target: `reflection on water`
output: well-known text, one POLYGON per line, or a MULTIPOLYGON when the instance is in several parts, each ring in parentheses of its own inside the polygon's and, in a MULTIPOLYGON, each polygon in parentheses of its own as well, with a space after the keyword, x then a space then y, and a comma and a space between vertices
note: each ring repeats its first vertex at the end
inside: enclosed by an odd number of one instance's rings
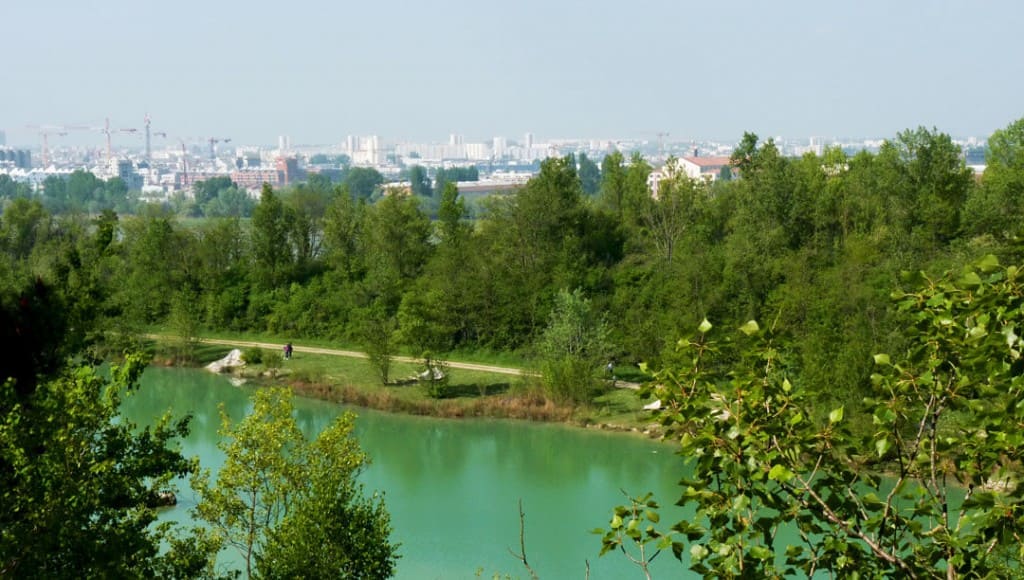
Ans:
MULTIPOLYGON (((592 579, 640 577, 639 571, 618 554, 598 558, 600 540, 589 530, 606 526, 611 507, 626 502, 619 489, 638 495, 652 490, 663 504, 672 504, 678 497, 681 459, 672 454, 669 446, 620 435, 571 429, 560 426, 507 421, 434 419, 387 414, 359 409, 355 433, 373 461, 361 478, 368 490, 383 490, 402 558, 398 562, 398 578, 472 578, 479 569, 487 579, 496 572, 528 576, 520 563, 509 554, 508 548, 519 549, 518 500, 522 499, 526 515, 527 556, 542 578, 584 577, 586 560, 590 562, 592 579)), ((253 387, 233 387, 226 378, 196 370, 150 368, 143 377, 143 388, 124 403, 125 415, 138 424, 153 422, 170 409, 175 415, 193 413, 192 433, 182 446, 185 455, 197 455, 204 467, 216 470, 224 460, 217 447, 220 404, 236 422, 249 410, 248 397, 253 387)), ((295 403, 298 425, 310 437, 325 428, 342 409, 338 405, 299 398, 295 403)), ((655 572, 677 578, 685 575, 685 568, 668 553, 656 560, 655 572)), ((166 517, 186 522, 194 499, 186 484, 180 491, 178 505, 166 517)), ((663 511, 664 523, 680 512, 669 506, 663 511)))

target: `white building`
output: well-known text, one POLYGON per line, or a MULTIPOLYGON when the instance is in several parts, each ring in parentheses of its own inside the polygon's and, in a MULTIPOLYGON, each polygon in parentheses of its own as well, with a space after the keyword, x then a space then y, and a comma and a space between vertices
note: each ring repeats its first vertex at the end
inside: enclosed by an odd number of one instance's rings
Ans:
POLYGON ((712 181, 718 179, 724 168, 731 168, 731 158, 723 156, 703 157, 687 156, 689 157, 670 158, 666 165, 650 173, 648 177, 647 183, 653 197, 657 198, 659 185, 662 180, 670 179, 681 172, 691 179, 697 180, 712 181))

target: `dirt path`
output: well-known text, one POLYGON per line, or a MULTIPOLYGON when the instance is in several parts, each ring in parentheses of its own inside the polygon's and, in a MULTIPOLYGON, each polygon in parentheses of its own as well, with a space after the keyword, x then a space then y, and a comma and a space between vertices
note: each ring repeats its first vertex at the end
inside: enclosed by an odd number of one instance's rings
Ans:
MULTIPOLYGON (((444 361, 447 366, 454 369, 470 370, 517 376, 539 376, 539 373, 523 369, 454 361, 444 361)), ((354 358, 367 359, 368 355, 363 352, 298 345, 293 343, 293 351, 297 352, 354 358)), ((254 347, 282 351, 285 344, 248 341, 205 338, 199 338, 202 343, 241 347, 254 347)), ((394 356, 393 360, 398 362, 418 364, 423 359, 401 356, 394 356)), ((615 381, 614 387, 636 390, 639 388, 639 384, 620 381, 615 381)), ((163 339, 169 338, 163 335, 149 334, 146 338, 163 339)))

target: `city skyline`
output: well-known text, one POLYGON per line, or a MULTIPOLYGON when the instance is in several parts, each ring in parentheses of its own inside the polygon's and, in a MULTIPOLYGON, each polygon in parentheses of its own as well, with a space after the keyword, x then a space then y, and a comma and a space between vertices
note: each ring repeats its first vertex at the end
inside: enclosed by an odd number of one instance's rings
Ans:
MULTIPOLYGON (((888 3, 875 0, 844 7, 811 2, 704 4, 647 0, 627 8, 605 1, 548 3, 531 0, 499 7, 460 0, 427 5, 347 5, 301 0, 285 5, 261 1, 225 6, 189 0, 142 8, 123 0, 106 0, 90 7, 71 2, 17 3, 7 9, 6 46, 33 48, 5 64, 4 76, 12 89, 0 95, 0 125, 10 145, 39 147, 38 131, 27 126, 72 125, 142 129, 145 114, 153 115, 153 131, 190 139, 229 138, 239 144, 272 145, 284 134, 295 144, 339 145, 347 135, 378 135, 390 142, 439 142, 454 132, 470 142, 485 142, 498 135, 517 140, 530 131, 539 139, 653 139, 666 132, 671 140, 704 139, 735 141, 747 130, 766 137, 890 137, 907 128, 926 125, 955 136, 983 138, 1021 116, 1023 49, 1014 38, 1024 7, 1005 0, 966 5, 949 1, 888 3)), ((100 136, 76 130, 65 137, 68 144, 96 142, 100 136)), ((127 133, 118 136, 122 146, 134 145, 127 133)))

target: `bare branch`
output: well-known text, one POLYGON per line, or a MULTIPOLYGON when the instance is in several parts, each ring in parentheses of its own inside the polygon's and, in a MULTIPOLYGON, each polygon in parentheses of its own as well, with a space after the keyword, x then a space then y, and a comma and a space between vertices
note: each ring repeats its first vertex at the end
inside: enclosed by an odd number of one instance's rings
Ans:
MULTIPOLYGON (((538 580, 538 576, 529 564, 527 560, 525 549, 525 514, 523 510, 521 497, 518 503, 519 510, 520 530, 520 552, 517 553, 508 548, 509 552, 517 559, 520 560, 529 573, 531 578, 534 580, 538 580)), ((588 577, 589 575, 589 562, 587 565, 588 577)))

